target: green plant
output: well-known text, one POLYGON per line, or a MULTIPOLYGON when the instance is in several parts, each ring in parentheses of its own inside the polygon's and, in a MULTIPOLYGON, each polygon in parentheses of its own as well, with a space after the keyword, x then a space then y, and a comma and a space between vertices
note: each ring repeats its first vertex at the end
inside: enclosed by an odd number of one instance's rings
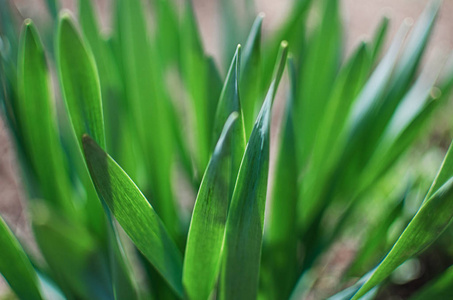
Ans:
MULTIPOLYGON (((445 102, 453 85, 453 69, 446 69, 442 77, 437 67, 418 76, 420 61, 434 24, 440 1, 431 1, 410 35, 404 23, 379 62, 389 22, 384 19, 370 42, 362 42, 346 60, 342 56, 342 30, 337 0, 297 1, 282 27, 270 38, 261 42, 262 14, 255 20, 243 47, 237 47, 224 81, 213 60, 204 52, 190 0, 179 11, 173 1, 159 0, 151 1, 155 31, 150 33, 141 0, 115 0, 114 29, 108 37, 102 36, 90 0, 79 0, 79 25, 68 12, 58 13, 58 2, 47 0, 57 33, 44 32, 44 41, 56 44, 45 51, 34 22, 26 18, 18 40, 13 9, 1 9, 1 73, 3 114, 14 139, 27 190, 33 232, 42 257, 22 246, 0 218, 0 271, 18 297, 25 299, 53 298, 88 299, 176 298, 207 299, 216 295, 221 299, 298 299, 309 295, 319 275, 322 258, 347 231, 357 234, 363 224, 353 216, 372 216, 372 198, 381 198, 376 204, 390 208, 377 217, 376 226, 364 243, 349 271, 341 275, 346 279, 364 275, 356 284, 331 297, 337 299, 371 297, 397 267, 429 246, 447 229, 453 215, 452 179, 453 167, 451 147, 418 212, 409 218, 402 212, 412 192, 424 186, 416 180, 400 198, 379 191, 407 184, 393 174, 406 167, 403 154, 424 131, 437 108, 445 102), (270 174, 271 110, 285 67, 289 86, 277 146, 274 172, 270 174), (194 209, 182 205, 177 192, 184 186, 186 198, 197 191, 194 209), (408 224, 389 245, 387 235, 392 224, 399 221, 408 224), (307 15, 317 9, 322 16, 314 30, 307 30, 307 15), (52 93, 50 60, 55 63, 59 93, 52 93), (67 110, 61 112, 58 102, 60 93, 67 110), (265 222, 266 197, 269 214, 265 222)), ((423 290, 420 297, 451 294, 451 269, 423 290)), ((240 35, 243 30, 229 1, 221 1, 227 27, 240 35)), ((232 36, 225 33, 225 54, 229 56, 232 36)), ((441 237, 448 245, 452 258, 451 233, 441 237)), ((12 7, 10 2, 0 0, 1 8, 12 7)))

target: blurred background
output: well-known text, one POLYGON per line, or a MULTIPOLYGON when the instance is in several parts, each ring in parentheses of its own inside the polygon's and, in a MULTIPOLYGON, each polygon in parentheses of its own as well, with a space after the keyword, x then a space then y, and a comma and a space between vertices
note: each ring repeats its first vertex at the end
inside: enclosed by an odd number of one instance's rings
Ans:
MULTIPOLYGON (((348 56, 358 43, 372 35, 379 22, 385 14, 391 20, 388 43, 403 20, 409 18, 416 20, 427 4, 428 0, 342 0, 342 6, 343 28, 346 39, 346 45, 344 51, 344 57, 348 56)), ((30 239, 29 228, 25 211, 20 177, 12 143, 9 138, 4 122, 0 118, 0 213, 13 228, 16 235, 20 238, 30 239)), ((221 38, 222 27, 224 23, 219 13, 223 8, 221 1, 203 0, 193 0, 198 23, 206 51, 213 56, 223 76, 228 65, 225 59, 229 61, 235 48, 235 42, 226 46, 221 38)), ((427 156, 419 155, 424 158, 420 162, 420 170, 426 173, 426 178, 433 178, 452 137, 452 124, 448 112, 453 112, 451 103, 448 109, 435 125, 429 138, 421 140, 415 151, 422 152, 429 148, 435 147, 427 156)), ((453 0, 444 0, 424 62, 436 61, 435 57, 447 54, 448 49, 453 49, 453 0)), ((247 6, 244 1, 234 0, 235 4, 243 14, 256 14, 262 11, 265 15, 263 26, 264 30, 264 39, 279 25, 288 13, 292 1, 288 0, 275 1, 271 0, 256 0, 247 6)), ((16 6, 20 14, 25 18, 32 18, 39 28, 49 26, 46 22, 49 18, 45 4, 45 0, 11 0, 16 6)), ((100 16, 103 29, 108 32, 111 25, 109 18, 111 10, 111 4, 109 0, 93 0, 100 16)), ((243 40, 252 24, 239 24, 244 18, 238 16, 238 29, 231 27, 232 41, 237 36, 237 42, 243 40), (246 32, 239 32, 239 28, 245 28, 246 32)), ((61 5, 77 14, 75 1, 62 0, 61 5)), ((0 276, 0 300, 6 288, 0 276)), ((348 255, 348 251, 342 251, 343 255, 348 255)), ((315 19, 319 16, 309 16, 315 19)))

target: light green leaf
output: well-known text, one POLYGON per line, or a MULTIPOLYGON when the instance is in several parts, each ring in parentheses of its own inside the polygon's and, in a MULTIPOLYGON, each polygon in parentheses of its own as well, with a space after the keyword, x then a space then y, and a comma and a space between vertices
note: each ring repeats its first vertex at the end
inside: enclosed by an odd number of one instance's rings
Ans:
POLYGON ((186 50, 181 52, 181 57, 182 73, 185 86, 188 92, 188 102, 192 104, 193 114, 189 117, 193 119, 192 130, 195 135, 195 145, 196 149, 194 155, 195 165, 198 172, 202 173, 208 163, 210 151, 212 134, 211 129, 213 125, 210 121, 209 111, 210 103, 212 97, 208 97, 209 69, 208 61, 205 55, 191 1, 185 1, 181 25, 181 41, 182 49, 186 50))
POLYGON ((47 67, 43 48, 36 29, 32 21, 28 19, 25 22, 21 36, 18 69, 18 84, 19 96, 16 104, 18 126, 25 146, 25 151, 39 185, 40 196, 57 208, 67 213, 68 217, 74 217, 74 207, 72 202, 71 187, 67 172, 64 156, 59 139, 55 118, 55 114, 50 91, 50 77, 47 67), (49 156, 53 159, 42 159, 49 156))
POLYGON ((246 132, 246 137, 249 137, 255 119, 258 112, 259 106, 262 104, 257 102, 262 99, 261 94, 262 84, 261 80, 262 75, 261 52, 261 30, 264 14, 259 14, 253 24, 243 50, 241 66, 241 75, 239 84, 239 88, 241 95, 241 104, 243 111, 245 128, 246 132))
POLYGON ((267 185, 269 161, 269 138, 271 110, 272 103, 286 62, 287 52, 287 42, 282 42, 281 49, 274 72, 274 77, 246 148, 239 172, 227 219, 221 280, 220 285, 220 299, 255 299, 257 295, 259 267, 260 263, 267 185))
MULTIPOLYGON (((358 299, 375 286, 379 284, 385 279, 401 264, 409 258, 423 250, 436 240, 441 233, 445 230, 450 223, 453 217, 453 177, 452 177, 444 184, 424 202, 417 213, 406 228, 390 251, 371 276, 352 299, 358 299)), ((446 160, 447 164, 451 162, 446 160)))
POLYGON ((31 263, 20 244, 2 218, 0 216, 0 244, 2 249, 0 257, 0 272, 6 280, 12 289, 19 298, 24 299, 38 300, 43 299, 42 296, 37 275, 31 263))
POLYGON ((271 278, 269 283, 264 283, 263 286, 269 299, 278 299, 288 298, 297 278, 297 210, 298 188, 297 180, 298 174, 296 161, 295 138, 295 132, 293 118, 293 103, 295 95, 294 93, 296 81, 295 68, 292 58, 288 58, 288 70, 290 82, 290 93, 287 100, 283 121, 279 147, 272 191, 270 213, 268 223, 268 233, 265 237, 265 243, 267 251, 262 254, 268 260, 262 263, 269 263, 271 278))
POLYGON ((102 149, 93 139, 85 135, 83 138, 84 151, 89 170, 98 192, 102 197, 119 223, 137 247, 146 257, 169 284, 178 296, 182 297, 183 293, 182 282, 182 257, 174 242, 168 233, 160 218, 134 183, 115 161, 106 153, 102 149))
POLYGON ((371 54, 371 63, 374 64, 374 63, 379 57, 381 51, 385 43, 386 37, 388 32, 389 24, 389 19, 390 18, 384 17, 377 28, 371 44, 372 49, 371 54))
POLYGON ((244 151, 246 142, 243 118, 239 92, 239 75, 241 52, 241 48, 239 44, 230 66, 220 97, 216 113, 213 135, 215 141, 219 139, 221 133, 225 123, 230 114, 234 112, 238 112, 238 122, 234 124, 232 140, 230 144, 231 150, 231 155, 232 163, 230 167, 231 186, 229 192, 229 198, 231 199, 232 194, 244 151))
POLYGON ((57 45, 57 50, 56 48, 58 69, 64 97, 70 117, 79 145, 82 149, 81 141, 82 135, 85 133, 92 135, 102 148, 105 148, 104 122, 99 79, 96 66, 93 55, 80 34, 72 18, 69 13, 66 12, 61 14, 58 28, 57 45))
POLYGON ((333 85, 332 90, 325 108, 323 117, 319 125, 317 137, 314 142, 311 160, 304 177, 302 205, 300 205, 302 221, 308 224, 315 215, 313 212, 318 210, 320 206, 327 205, 319 200, 321 195, 328 189, 325 186, 330 178, 329 178, 341 155, 341 151, 332 151, 332 149, 342 149, 346 141, 346 130, 347 119, 354 102, 368 75, 368 65, 366 44, 362 43, 341 70, 338 75, 333 85))
MULTIPOLYGON (((162 87, 164 74, 159 68, 159 59, 157 50, 149 41, 149 36, 142 2, 138 0, 120 0, 118 4, 119 16, 118 23, 121 54, 121 62, 124 68, 122 76, 125 87, 126 110, 129 114, 128 119, 139 141, 136 146, 139 153, 139 159, 135 158, 139 164, 143 164, 148 178, 143 189, 150 189, 154 197, 150 200, 164 222, 167 228, 174 237, 178 237, 180 228, 176 207, 173 195, 171 175, 174 157, 174 144, 171 133, 171 127, 167 104, 169 100, 162 87)), ((137 139, 132 139, 132 144, 137 139)))
POLYGON ((230 183, 231 178, 229 171, 232 163, 229 158, 235 133, 234 129, 239 121, 237 112, 233 112, 227 120, 213 154, 205 172, 199 191, 192 216, 191 224, 189 230, 184 260, 183 279, 186 294, 189 299, 208 299, 217 279, 220 266, 221 251, 223 243, 227 215, 230 199, 229 192, 230 186, 234 186, 235 181, 230 183))
POLYGON ((317 27, 307 43, 307 48, 303 59, 300 63, 300 70, 298 96, 294 104, 295 114, 295 126, 304 134, 300 134, 296 140, 297 146, 299 168, 305 166, 306 160, 310 157, 312 148, 317 135, 320 122, 325 112, 324 108, 328 103, 330 91, 329 87, 333 85, 340 67, 342 52, 342 28, 341 19, 339 15, 339 0, 325 0, 320 2, 322 7, 322 13, 321 22, 317 27))

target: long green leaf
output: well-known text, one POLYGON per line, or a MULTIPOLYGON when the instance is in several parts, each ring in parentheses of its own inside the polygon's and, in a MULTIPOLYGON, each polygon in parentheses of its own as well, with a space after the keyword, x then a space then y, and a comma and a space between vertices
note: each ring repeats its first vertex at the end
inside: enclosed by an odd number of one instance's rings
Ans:
POLYGON ((270 263, 270 281, 263 284, 264 292, 269 299, 283 299, 288 297, 296 280, 298 263, 297 260, 297 209, 298 187, 297 181, 298 175, 296 163, 295 134, 293 115, 293 103, 295 95, 295 86, 296 82, 295 67, 292 58, 288 58, 288 70, 290 81, 290 93, 287 100, 283 121, 275 172, 270 204, 271 204, 270 214, 268 222, 268 233, 265 237, 265 245, 268 250, 263 252, 263 264, 270 263), (264 261, 265 257, 268 261, 264 261))
POLYGON ((385 17, 384 17, 377 28, 371 44, 372 48, 371 55, 371 63, 374 64, 374 63, 379 57, 382 48, 383 48, 386 36, 387 36, 389 25, 389 18, 385 17))
POLYGON ((151 200, 154 207, 159 214, 173 236, 177 237, 180 231, 176 207, 173 195, 171 175, 173 162, 174 144, 171 135, 171 128, 167 104, 168 98, 162 91, 164 72, 160 73, 157 52, 153 45, 149 44, 147 27, 142 2, 137 0, 120 0, 117 7, 121 11, 118 21, 121 52, 121 61, 124 69, 123 80, 125 85, 127 105, 126 109, 129 113, 128 120, 132 125, 138 138, 137 145, 141 159, 140 163, 144 165, 146 174, 149 178, 144 188, 150 189, 154 196, 151 200))
POLYGON ((229 171, 232 163, 228 156, 231 156, 231 142, 233 142, 235 125, 239 122, 237 112, 233 112, 227 120, 218 142, 206 170, 200 187, 195 205, 189 230, 188 237, 184 259, 183 280, 186 294, 189 299, 208 299, 217 279, 220 266, 221 251, 223 242, 228 209, 230 200, 229 189, 235 182, 230 182, 231 178, 229 171))
POLYGON ((30 261, 18 241, 15 237, 2 218, 0 216, 0 244, 2 248, 0 258, 0 272, 19 298, 24 299, 38 300, 43 299, 41 293, 37 275, 30 261))
POLYGON ((57 40, 57 60, 60 79, 65 100, 74 129, 79 146, 82 147, 81 140, 83 134, 87 133, 93 136, 96 141, 105 149, 105 144, 104 121, 102 107, 100 84, 96 66, 93 55, 86 44, 75 25, 73 20, 69 13, 63 13, 60 17, 57 40))
POLYGON ((26 148, 26 152, 38 182, 41 193, 41 197, 53 204, 53 206, 67 213, 68 217, 73 217, 75 210, 72 202, 71 185, 68 176, 63 153, 59 139, 59 134, 56 126, 55 115, 50 92, 50 79, 42 46, 36 28, 31 20, 25 20, 21 37, 18 67, 18 89, 20 93, 16 104, 18 125, 26 148), (46 157, 51 157, 51 159, 42 159, 46 157))
POLYGON ((321 23, 308 42, 306 53, 304 59, 300 63, 300 71, 298 97, 294 104, 295 112, 295 126, 301 130, 304 134, 298 136, 297 143, 297 150, 299 163, 304 165, 306 160, 309 156, 314 142, 316 138, 320 122, 325 111, 323 109, 328 103, 330 91, 327 87, 332 86, 340 66, 342 51, 342 26, 339 14, 339 0, 326 0, 321 2, 323 11, 322 14, 321 23))
POLYGON ((210 122, 209 109, 211 99, 208 98, 208 88, 207 84, 209 80, 208 74, 209 66, 206 59, 203 48, 191 1, 185 1, 181 26, 181 45, 184 50, 181 54, 182 73, 185 85, 188 92, 188 98, 193 110, 193 124, 192 124, 195 137, 196 152, 194 154, 195 165, 198 172, 202 173, 208 163, 211 144, 211 130, 213 123, 210 122))
MULTIPOLYGON (((69 13, 62 13, 58 27, 57 48, 57 59, 62 87, 65 101, 72 125, 78 144, 82 149, 82 136, 86 133, 91 134, 100 146, 105 150, 105 143, 104 122, 99 78, 93 55, 90 48, 88 47, 69 13)), ((134 286, 130 277, 130 271, 125 257, 121 250, 122 246, 117 237, 113 223, 109 221, 107 232, 107 240, 108 248, 104 254, 111 257, 110 265, 114 283, 113 288, 118 298, 127 294, 131 297, 135 296, 134 286)), ((100 219, 104 217, 100 212, 99 202, 91 197, 88 201, 89 209, 87 213, 90 214, 90 209, 98 210, 96 217, 100 219)), ((87 188, 91 188, 91 183, 87 182, 87 188)))
POLYGON ((98 192, 102 197, 119 223, 137 247, 153 265, 156 269, 168 282, 178 296, 182 297, 183 293, 182 282, 182 257, 174 242, 168 233, 160 218, 134 183, 115 161, 106 153, 102 149, 93 139, 86 135, 83 138, 84 151, 89 170, 98 192))
POLYGON ((429 199, 424 202, 419 210, 412 220, 401 235, 389 253, 379 265, 368 280, 354 296, 353 299, 358 299, 367 292, 386 278, 401 264, 407 259, 423 250, 431 244, 446 228, 450 223, 453 217, 453 176, 435 192, 429 199))
POLYGON ((253 24, 243 50, 241 66, 241 72, 240 85, 239 89, 241 94, 241 104, 243 109, 246 137, 249 137, 251 131, 253 126, 253 123, 257 115, 259 106, 258 101, 261 100, 262 79, 261 46, 261 30, 264 14, 259 14, 253 24))
POLYGON ((281 50, 274 73, 274 78, 268 92, 246 148, 239 172, 228 215, 224 244, 223 267, 221 278, 221 283, 220 299, 255 299, 257 295, 258 277, 260 263, 267 185, 269 161, 269 148, 270 114, 273 100, 286 62, 287 52, 287 42, 282 42, 281 50))
POLYGON ((219 138, 225 123, 230 114, 234 112, 238 112, 238 120, 233 129, 234 132, 230 146, 231 148, 231 157, 232 161, 230 173, 231 178, 230 182, 234 184, 230 185, 229 198, 231 199, 237 175, 241 162, 245 147, 246 142, 244 124, 239 91, 239 75, 241 51, 240 45, 239 45, 234 56, 229 69, 217 108, 214 126, 214 140, 218 140, 219 138))

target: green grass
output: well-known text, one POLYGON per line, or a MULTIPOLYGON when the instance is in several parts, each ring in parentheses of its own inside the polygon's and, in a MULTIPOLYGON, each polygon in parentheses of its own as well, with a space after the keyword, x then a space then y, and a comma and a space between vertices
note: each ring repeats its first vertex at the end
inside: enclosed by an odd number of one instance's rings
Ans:
POLYGON ((90 0, 78 0, 78 18, 70 11, 59 11, 59 1, 46 1, 50 19, 38 21, 48 26, 39 29, 31 19, 22 20, 11 2, 0 0, 0 52, 1 112, 13 139, 27 196, 27 207, 39 255, 19 240, 0 216, 0 272, 19 299, 304 299, 310 295, 320 299, 370 299, 391 290, 393 271, 411 258, 423 263, 423 253, 442 253, 448 259, 413 293, 413 299, 448 297, 452 292, 453 232, 450 224, 453 217, 453 161, 450 147, 436 177, 427 179, 415 144, 426 139, 440 109, 449 109, 446 103, 453 85, 453 67, 446 63, 421 62, 432 32, 441 2, 431 1, 413 27, 404 22, 385 50, 389 20, 384 18, 369 41, 362 41, 348 57, 343 54, 344 36, 338 0, 295 0, 288 16, 274 33, 262 37, 263 14, 254 17, 252 0, 240 4, 245 13, 239 13, 230 2, 219 0, 223 30, 220 35, 224 65, 220 66, 205 52, 191 1, 152 0, 148 6, 139 0, 113 0, 113 28, 108 35, 100 31, 100 22, 90 0), (337 246, 347 239, 355 242, 356 255, 348 262, 336 262, 325 258, 345 251, 337 246), (327 290, 319 287, 325 269, 343 267, 327 290), (311 12, 322 16, 311 26, 306 23, 311 12), (280 125, 272 120, 275 111, 283 111, 280 125))

